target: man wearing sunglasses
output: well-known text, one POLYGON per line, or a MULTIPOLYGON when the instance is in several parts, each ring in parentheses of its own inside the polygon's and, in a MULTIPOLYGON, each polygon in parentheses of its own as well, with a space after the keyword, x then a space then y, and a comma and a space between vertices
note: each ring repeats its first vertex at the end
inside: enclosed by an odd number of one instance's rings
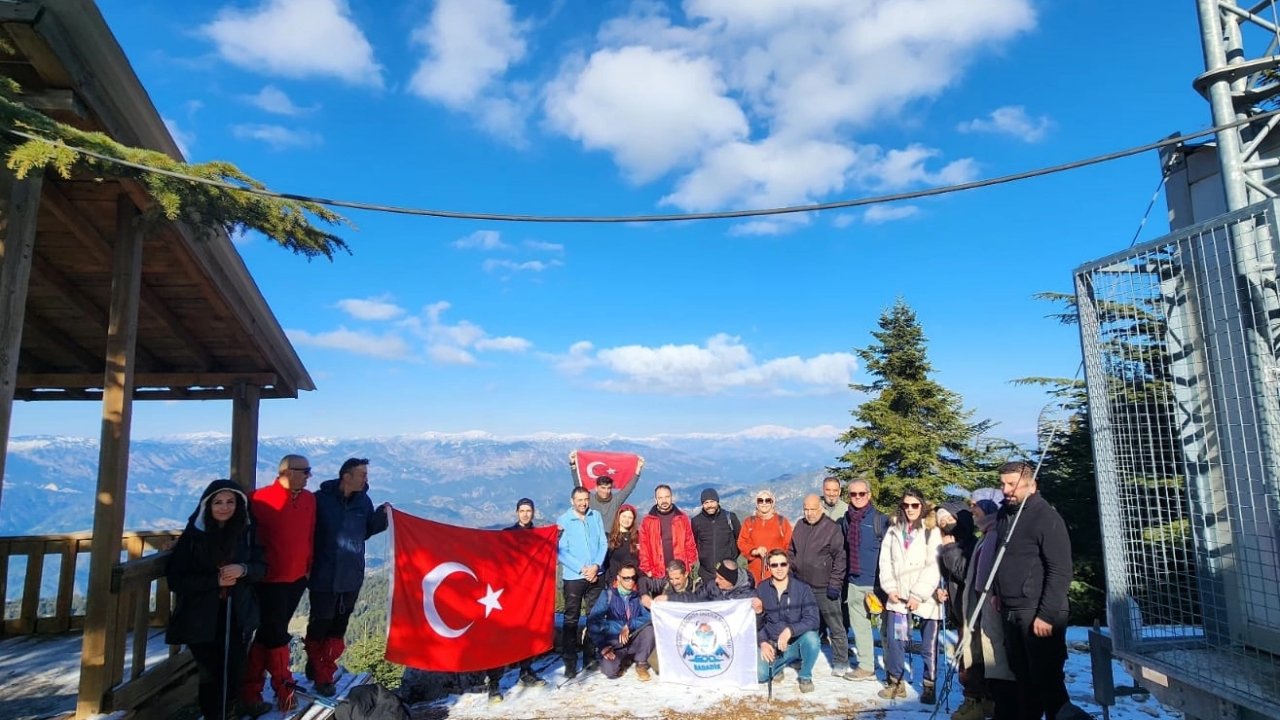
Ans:
POLYGON ((620 677, 629 662, 634 664, 637 678, 644 683, 650 680, 649 661, 655 647, 654 631, 650 617, 651 599, 638 587, 644 580, 634 563, 626 563, 620 569, 613 586, 606 589, 592 608, 588 617, 588 633, 600 656, 600 671, 609 679, 620 677))
POLYGON ((756 597, 752 602, 753 609, 761 617, 758 623, 757 640, 759 644, 758 681, 764 684, 794 660, 800 659, 801 665, 798 675, 799 690, 803 693, 813 692, 812 670, 821 651, 818 636, 819 612, 816 599, 808 584, 790 579, 790 563, 786 552, 780 549, 768 551, 765 561, 771 577, 759 586, 756 597))
POLYGON ((867 596, 875 594, 880 551, 888 524, 888 518, 871 504, 870 485, 865 479, 855 479, 848 486, 849 507, 838 523, 845 538, 846 556, 847 607, 850 626, 853 632, 858 666, 851 673, 851 679, 862 681, 876 680, 872 617, 867 605, 867 596))
POLYGON ((313 558, 313 539, 316 517, 315 495, 305 489, 311 470, 307 457, 290 453, 281 459, 275 481, 256 490, 252 495, 251 506, 259 543, 263 546, 267 573, 255 587, 259 601, 260 625, 249 653, 241 693, 241 704, 248 714, 263 714, 271 708, 263 701, 264 673, 270 673, 278 710, 288 711, 294 708, 293 676, 290 667, 290 636, 288 625, 306 588, 313 558))

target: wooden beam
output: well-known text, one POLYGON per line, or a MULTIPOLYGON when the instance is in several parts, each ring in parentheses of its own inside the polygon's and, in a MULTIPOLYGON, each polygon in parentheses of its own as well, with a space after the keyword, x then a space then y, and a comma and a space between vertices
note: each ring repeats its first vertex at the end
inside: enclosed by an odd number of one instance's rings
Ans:
POLYGON ((0 201, 7 205, 0 214, 0 221, 4 226, 0 263, 0 490, 3 486, 4 469, 11 424, 12 405, 14 400, 31 266, 33 256, 42 179, 42 173, 33 173, 24 180, 16 181, 6 171, 0 178, 0 201))
POLYGON ((72 356, 81 367, 87 370, 103 368, 103 359, 83 346, 50 321, 33 311, 28 311, 25 321, 25 329, 34 338, 67 354, 72 356))
POLYGON ((256 471, 258 452, 259 410, 260 406, 261 388, 256 385, 245 383, 238 386, 236 395, 233 400, 230 478, 248 491, 252 491, 256 486, 256 471))
POLYGON ((0 7, 0 23, 13 23, 30 24, 35 22, 45 8, 35 3, 2 3, 0 7))
MULTIPOLYGON (((235 396, 235 388, 199 389, 158 389, 136 388, 133 395, 134 401, 179 400, 232 400, 235 396)), ((23 401, 97 401, 103 397, 102 391, 95 389, 31 389, 15 391, 15 399, 23 401)), ((296 398, 295 394, 283 387, 263 387, 260 399, 296 398)))
POLYGON ((127 197, 122 195, 117 202, 117 235, 113 253, 109 332, 107 336, 99 467, 94 517, 94 542, 91 548, 79 690, 76 715, 81 717, 100 712, 114 675, 123 667, 123 647, 109 641, 111 625, 119 615, 119 597, 110 592, 112 570, 119 561, 122 541, 129 460, 135 352, 143 240, 137 209, 127 197))
POLYGON ((50 89, 42 92, 27 93, 22 96, 24 102, 33 109, 38 110, 46 114, 57 113, 74 116, 83 119, 87 117, 88 111, 71 89, 50 89))
MULTIPOLYGON (((63 88, 71 87, 71 78, 47 42, 43 40, 31 25, 44 13, 37 11, 31 18, 14 18, 14 22, 5 22, 5 29, 11 36, 18 52, 34 69, 46 87, 63 88)), ((0 5, 16 9, 26 5, 34 8, 36 3, 2 3, 0 5)))
MULTIPOLYGON (((270 386, 275 384, 275 374, 269 373, 146 372, 137 371, 134 377, 134 387, 139 390, 150 388, 231 388, 244 383, 270 386)), ((16 385, 20 389, 100 389, 103 385, 103 375, 90 373, 26 373, 18 376, 16 385)))
POLYGON ((142 308, 149 314, 165 326, 169 333, 181 342, 186 350, 196 359, 196 367, 201 370, 210 370, 216 366, 215 361, 203 345, 169 309, 168 304, 151 288, 142 283, 141 294, 142 308))

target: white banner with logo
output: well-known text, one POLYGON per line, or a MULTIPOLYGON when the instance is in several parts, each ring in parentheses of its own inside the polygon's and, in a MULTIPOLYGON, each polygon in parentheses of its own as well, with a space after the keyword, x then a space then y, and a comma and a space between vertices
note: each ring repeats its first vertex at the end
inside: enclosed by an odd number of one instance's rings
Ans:
POLYGON ((695 603, 671 602, 654 602, 651 609, 660 670, 660 681, 708 687, 757 688, 757 669, 756 616, 748 599, 724 601, 695 603))

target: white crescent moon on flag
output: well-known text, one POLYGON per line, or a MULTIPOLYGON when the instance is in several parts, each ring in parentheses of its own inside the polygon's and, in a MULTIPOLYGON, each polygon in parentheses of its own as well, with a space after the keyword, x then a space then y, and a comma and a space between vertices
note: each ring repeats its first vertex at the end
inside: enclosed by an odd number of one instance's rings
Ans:
POLYGON ((423 609, 425 617, 429 625, 436 633, 445 638, 450 639, 459 637, 469 630, 474 623, 469 623, 465 626, 460 628, 452 628, 445 623, 439 614, 435 604, 434 595, 440 584, 449 576, 456 573, 463 573, 476 580, 474 572, 466 566, 455 562, 445 562, 432 569, 423 579, 423 609))
POLYGON ((595 461, 587 465, 586 471, 587 477, 593 480, 601 476, 593 470, 597 466, 606 466, 606 463, 599 461, 595 461))

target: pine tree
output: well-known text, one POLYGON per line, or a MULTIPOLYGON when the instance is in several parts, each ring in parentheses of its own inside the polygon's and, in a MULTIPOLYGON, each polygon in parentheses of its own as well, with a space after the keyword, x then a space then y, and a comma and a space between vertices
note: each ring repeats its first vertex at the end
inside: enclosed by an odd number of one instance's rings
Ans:
POLYGON ((855 350, 867 372, 876 378, 869 384, 850 384, 850 389, 873 396, 850 412, 857 422, 836 440, 849 450, 838 459, 842 465, 831 469, 844 483, 857 478, 871 479, 876 504, 883 509, 894 506, 906 488, 915 487, 933 501, 944 499, 948 486, 973 487, 985 462, 975 443, 990 426, 990 421, 971 422, 972 412, 964 409, 961 396, 931 379, 932 368, 926 353, 926 338, 913 310, 901 298, 879 319, 880 330, 871 332, 878 344, 855 350))

